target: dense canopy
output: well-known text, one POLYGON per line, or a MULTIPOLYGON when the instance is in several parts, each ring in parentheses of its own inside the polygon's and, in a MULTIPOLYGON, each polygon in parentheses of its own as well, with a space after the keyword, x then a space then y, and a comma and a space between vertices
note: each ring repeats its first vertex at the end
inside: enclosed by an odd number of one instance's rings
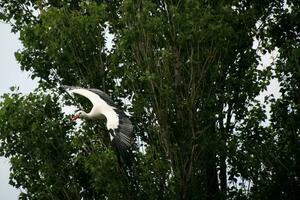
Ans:
MULTIPOLYGON (((26 0, 18 1, 0 0, 0 19, 12 24, 12 31, 19 33, 23 48, 15 54, 22 70, 30 71, 33 78, 39 79, 39 88, 28 95, 20 94, 16 88, 2 96, 0 106, 0 155, 10 158, 11 164, 10 184, 21 189, 20 199, 194 199, 296 199, 300 193, 300 2, 295 0, 215 0, 211 1, 203 0, 125 0, 121 1, 81 0, 77 1, 71 0, 58 1, 26 0), (103 122, 84 122, 76 126, 61 109, 73 101, 59 86, 63 84, 97 88, 106 92, 129 114, 134 127, 135 142, 134 147, 135 161, 130 173, 119 168, 115 152, 111 147, 108 133, 103 122), (261 102, 263 92, 274 82, 279 82, 278 99, 273 94, 267 95, 261 102), (267 57, 271 52, 274 56, 268 64, 262 62, 262 57, 267 57)), ((88 110, 92 106, 84 99, 79 99, 80 105, 88 110)))

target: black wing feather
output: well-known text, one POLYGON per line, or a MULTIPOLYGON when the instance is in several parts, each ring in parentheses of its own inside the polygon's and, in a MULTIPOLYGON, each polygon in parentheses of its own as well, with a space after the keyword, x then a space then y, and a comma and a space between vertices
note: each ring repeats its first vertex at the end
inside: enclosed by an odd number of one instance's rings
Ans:
POLYGON ((124 164, 129 167, 133 164, 132 163, 133 156, 130 148, 133 142, 133 137, 132 133, 133 127, 131 122, 129 119, 122 110, 117 109, 115 110, 119 116, 119 124, 118 129, 114 130, 114 135, 112 141, 112 145, 115 149, 117 153, 118 161, 120 165, 124 164))
POLYGON ((131 122, 129 119, 122 110, 117 109, 115 110, 119 117, 119 125, 117 129, 115 130, 114 131, 115 135, 114 136, 115 141, 120 147, 121 148, 125 149, 130 147, 133 141, 132 140, 133 137, 132 134, 133 127, 131 122))

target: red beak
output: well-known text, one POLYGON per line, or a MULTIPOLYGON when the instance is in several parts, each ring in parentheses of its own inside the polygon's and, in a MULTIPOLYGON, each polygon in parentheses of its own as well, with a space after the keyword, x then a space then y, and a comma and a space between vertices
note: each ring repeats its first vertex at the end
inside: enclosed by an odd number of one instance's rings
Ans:
POLYGON ((71 119, 71 121, 75 121, 76 119, 80 118, 80 115, 74 115, 71 119))

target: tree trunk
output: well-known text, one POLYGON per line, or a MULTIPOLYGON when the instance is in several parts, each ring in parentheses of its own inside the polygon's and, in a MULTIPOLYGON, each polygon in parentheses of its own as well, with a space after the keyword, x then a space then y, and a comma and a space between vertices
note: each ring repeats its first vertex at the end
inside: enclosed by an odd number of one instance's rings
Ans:
POLYGON ((227 183, 227 177, 226 166, 227 168, 226 163, 226 157, 225 152, 221 152, 220 161, 220 174, 219 179, 220 177, 220 182, 221 190, 224 195, 226 195, 227 183))
POLYGON ((207 174, 206 172, 207 195, 206 199, 214 199, 216 195, 218 192, 218 184, 217 175, 216 162, 215 155, 213 155, 211 161, 210 160, 207 164, 206 170, 207 174))

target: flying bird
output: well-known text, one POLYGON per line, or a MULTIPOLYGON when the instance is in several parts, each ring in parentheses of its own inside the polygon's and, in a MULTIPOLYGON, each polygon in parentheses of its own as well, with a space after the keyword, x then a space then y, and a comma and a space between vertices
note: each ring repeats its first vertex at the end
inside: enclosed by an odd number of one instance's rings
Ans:
POLYGON ((133 127, 131 122, 124 112, 116 107, 116 106, 110 97, 104 92, 100 90, 91 88, 87 89, 78 87, 70 86, 61 86, 65 89, 72 89, 68 92, 71 94, 77 94, 85 97, 90 100, 93 106, 90 112, 86 112, 82 110, 77 111, 72 118, 72 122, 78 119, 102 119, 104 115, 106 119, 106 126, 109 131, 110 138, 113 146, 117 152, 119 164, 125 163, 127 165, 131 165, 131 160, 129 150, 133 142, 133 138, 132 131, 133 127))

